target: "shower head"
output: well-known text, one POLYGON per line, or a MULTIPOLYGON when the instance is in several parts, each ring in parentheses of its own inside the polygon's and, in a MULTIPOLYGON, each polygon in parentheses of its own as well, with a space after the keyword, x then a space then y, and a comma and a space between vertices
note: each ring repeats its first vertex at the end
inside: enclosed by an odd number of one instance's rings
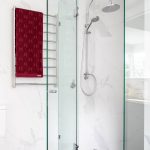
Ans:
POLYGON ((99 19, 100 21, 99 16, 95 16, 97 17, 91 19, 91 21, 86 28, 86 32, 88 33, 88 31, 92 24, 99 21, 99 19))
POLYGON ((106 6, 102 9, 103 12, 108 13, 114 12, 120 9, 120 5, 118 4, 114 4, 113 5, 112 0, 110 0, 110 4, 106 6))
POLYGON ((99 16, 95 16, 97 17, 91 19, 91 22, 95 22, 99 21, 99 16))

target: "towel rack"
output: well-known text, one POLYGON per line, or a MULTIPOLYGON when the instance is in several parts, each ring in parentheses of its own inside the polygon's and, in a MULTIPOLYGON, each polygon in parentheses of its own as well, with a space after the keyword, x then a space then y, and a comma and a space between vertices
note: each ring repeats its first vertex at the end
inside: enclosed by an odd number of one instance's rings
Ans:
MULTIPOLYGON (((49 36, 53 36, 52 37, 57 39, 55 40, 43 40, 43 45, 48 42, 50 44, 56 45, 54 46, 57 47, 53 49, 51 48, 43 48, 43 63, 46 59, 46 61, 50 61, 55 63, 57 65, 49 65, 49 62, 47 67, 44 63, 43 68, 44 75, 43 73, 43 78, 37 79, 39 78, 36 78, 36 82, 31 82, 32 78, 31 77, 28 81, 28 78, 20 78, 16 77, 16 63, 15 46, 15 36, 13 37, 14 41, 13 46, 14 44, 13 57, 13 84, 12 82, 14 89, 16 86, 27 85, 47 85, 47 84, 51 86, 57 87, 58 81, 58 48, 58 32, 59 24, 58 15, 53 15, 47 14, 49 15, 43 14, 43 16, 48 17, 46 16, 51 17, 55 19, 56 24, 52 23, 47 23, 43 22, 43 26, 44 25, 52 26, 56 28, 56 31, 52 32, 43 31, 43 35, 44 37, 47 33, 49 36), (51 69, 54 72, 56 73, 52 74, 46 74, 46 70, 47 68, 49 73, 51 69), (46 83, 46 80, 47 77, 54 81, 55 82, 46 83), (53 54, 51 53, 55 53, 56 57, 49 57, 49 54, 53 54), (47 52, 48 56, 44 56, 44 55, 47 50, 48 54, 47 52), (26 82, 21 82, 21 80, 26 80, 26 82), (41 80, 45 81, 45 83, 43 83, 39 80, 41 80), (20 80, 20 82, 16 81, 19 80, 20 80)), ((14 26, 13 24, 14 32, 14 36, 15 34, 15 7, 14 10, 14 26)), ((35 79, 34 77, 33 79, 35 79)))
POLYGON ((42 14, 45 16, 52 17, 53 18, 57 18, 57 15, 46 14, 42 14))

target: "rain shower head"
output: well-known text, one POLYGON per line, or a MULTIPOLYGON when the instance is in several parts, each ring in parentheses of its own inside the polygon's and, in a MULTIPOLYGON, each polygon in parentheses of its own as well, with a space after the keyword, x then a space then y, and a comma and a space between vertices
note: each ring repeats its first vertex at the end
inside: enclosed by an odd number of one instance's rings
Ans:
POLYGON ((120 5, 118 4, 114 4, 113 5, 112 0, 110 0, 110 4, 103 8, 102 10, 103 12, 108 13, 114 12, 120 9, 120 5))

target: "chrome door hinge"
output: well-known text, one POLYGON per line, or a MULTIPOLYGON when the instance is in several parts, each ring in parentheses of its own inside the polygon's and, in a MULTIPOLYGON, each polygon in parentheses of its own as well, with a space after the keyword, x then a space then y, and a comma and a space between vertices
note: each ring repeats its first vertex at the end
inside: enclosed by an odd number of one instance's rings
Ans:
POLYGON ((79 8, 78 5, 74 11, 74 17, 76 17, 76 19, 79 15, 79 8))
POLYGON ((75 80, 73 80, 70 85, 70 88, 74 89, 75 87, 76 89, 76 84, 75 80))

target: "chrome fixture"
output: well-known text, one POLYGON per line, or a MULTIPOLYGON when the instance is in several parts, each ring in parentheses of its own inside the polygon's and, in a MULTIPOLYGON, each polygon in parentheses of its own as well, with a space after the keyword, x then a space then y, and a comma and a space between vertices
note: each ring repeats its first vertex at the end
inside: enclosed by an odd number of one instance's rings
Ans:
POLYGON ((86 16, 86 20, 84 36, 82 53, 81 70, 81 78, 80 83, 81 83, 80 85, 81 89, 84 94, 84 95, 88 96, 92 96, 96 91, 97 87, 97 81, 95 75, 92 73, 90 73, 88 64, 89 54, 89 50, 88 45, 89 41, 88 37, 91 32, 89 30, 92 24, 98 22, 100 20, 99 16, 97 16, 91 19, 90 19, 89 15, 90 17, 90 10, 91 6, 94 1, 95 0, 92 0, 89 5, 87 9, 86 16), (86 86, 85 88, 84 86, 89 84, 90 82, 90 85, 88 86, 90 90, 88 90, 86 86), (84 63, 84 57, 85 59, 85 66, 84 63), (94 86, 91 86, 91 82, 92 82, 92 85, 94 86), (82 83, 83 81, 84 83, 84 84, 82 83), (83 54, 85 53, 85 55, 83 54), (85 49, 85 52, 84 51, 85 49))
POLYGON ((85 26, 86 27, 86 31, 87 35, 89 32, 90 34, 89 29, 91 27, 92 23, 98 22, 99 20, 99 16, 95 16, 97 17, 91 19, 90 23, 85 26))
POLYGON ((71 83, 70 88, 74 89, 76 86, 75 80, 74 79, 71 83))
POLYGON ((76 144, 73 144, 74 150, 78 150, 79 148, 80 147, 76 144))
POLYGON ((119 4, 115 4, 111 1, 113 0, 109 0, 109 5, 105 6, 102 10, 103 12, 108 13, 114 12, 120 9, 120 5, 119 4))

